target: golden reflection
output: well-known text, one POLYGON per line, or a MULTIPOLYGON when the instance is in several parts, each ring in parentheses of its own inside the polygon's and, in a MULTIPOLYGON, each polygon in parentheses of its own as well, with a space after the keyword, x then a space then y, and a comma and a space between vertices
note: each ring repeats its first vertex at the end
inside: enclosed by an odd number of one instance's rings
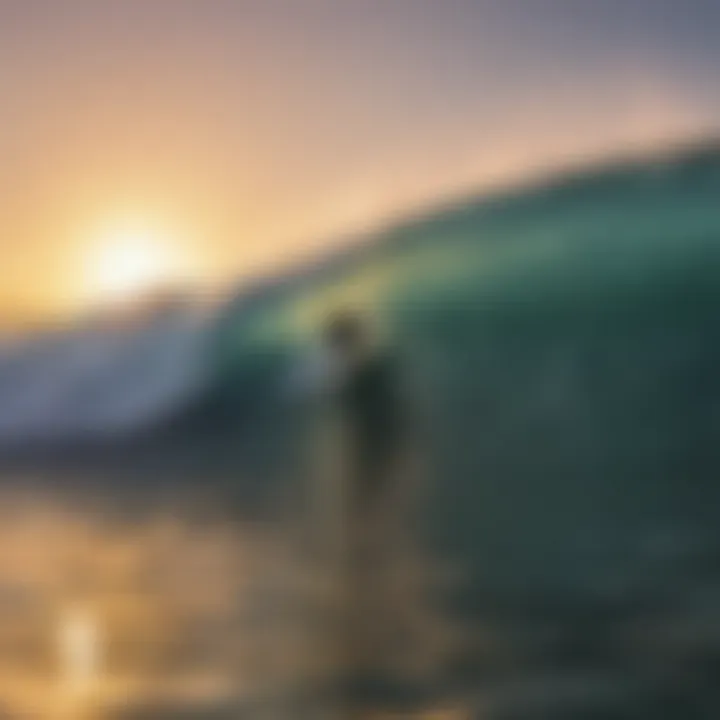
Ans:
MULTIPOLYGON (((326 639, 336 596, 332 568, 298 541, 297 529, 271 524, 243 524, 219 516, 196 518, 191 510, 174 507, 171 497, 142 503, 142 509, 122 509, 119 494, 98 505, 66 490, 63 498, 27 491, 0 491, 0 709, 14 718, 101 720, 166 717, 180 707, 183 717, 236 717, 242 708, 262 698, 284 697, 302 687, 316 687, 334 673, 336 659, 326 639)), ((391 622, 396 632, 383 634, 392 640, 405 625, 398 619, 407 617, 422 593, 413 569, 405 562, 396 598, 387 595, 388 609, 376 618, 386 630, 391 622)), ((432 620, 421 622, 422 646, 433 645, 436 632, 432 620)), ((415 659, 422 655, 411 641, 404 642, 415 659)))
POLYGON ((100 662, 100 640, 96 619, 88 609, 81 607, 75 607, 66 612, 61 620, 59 630, 59 646, 64 690, 75 697, 86 697, 92 692, 94 683, 97 679, 100 662))
POLYGON ((317 584, 311 575, 298 572, 297 550, 270 525, 250 528, 217 518, 194 522, 172 507, 143 508, 143 517, 112 507, 90 506, 86 499, 35 494, 2 492, 0 499, 0 709, 16 717, 85 719, 130 717, 149 708, 180 708, 203 716, 204 708, 234 708, 256 694, 291 686, 306 671, 311 639, 300 597, 317 584))

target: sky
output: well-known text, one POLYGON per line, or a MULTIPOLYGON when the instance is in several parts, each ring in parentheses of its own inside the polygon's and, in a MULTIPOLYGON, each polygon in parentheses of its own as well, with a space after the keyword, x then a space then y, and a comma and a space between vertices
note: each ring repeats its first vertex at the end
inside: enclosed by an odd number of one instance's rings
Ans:
POLYGON ((160 237, 171 249, 166 260, 206 284, 245 280, 334 247, 389 219, 475 190, 479 193, 572 165, 711 135, 720 127, 720 0, 200 0, 0 0, 0 258, 5 273, 0 291, 0 316, 61 313, 93 301, 93 257, 120 227, 142 228, 136 234, 160 237))

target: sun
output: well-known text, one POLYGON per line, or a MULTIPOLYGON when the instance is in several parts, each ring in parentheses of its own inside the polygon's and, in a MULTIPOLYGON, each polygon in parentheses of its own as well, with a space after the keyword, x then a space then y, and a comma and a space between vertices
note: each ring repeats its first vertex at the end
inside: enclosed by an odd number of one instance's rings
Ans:
POLYGON ((85 257, 84 266, 85 288, 89 301, 95 304, 115 304, 132 301, 163 287, 186 282, 192 273, 192 264, 187 254, 178 243, 174 242, 161 232, 140 225, 136 226, 119 226, 101 235, 91 246, 85 257))

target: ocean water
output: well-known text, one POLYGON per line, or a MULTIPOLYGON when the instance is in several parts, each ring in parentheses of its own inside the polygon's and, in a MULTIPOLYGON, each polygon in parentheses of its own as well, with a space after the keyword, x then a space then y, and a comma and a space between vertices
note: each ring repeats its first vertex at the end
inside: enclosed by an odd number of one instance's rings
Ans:
MULTIPOLYGON (((369 580, 368 618, 389 644, 428 658, 407 688, 407 708, 443 717, 524 718, 715 718, 720 708, 715 679, 720 661, 720 451, 720 324, 720 152, 711 144, 672 155, 587 171, 480 201, 468 200, 378 232, 353 250, 244 291, 197 325, 161 323, 143 336, 123 335, 120 352, 93 349, 94 366, 76 341, 61 364, 53 343, 13 350, 0 370, 0 387, 22 411, 0 411, 4 491, 0 579, 6 589, 2 621, 9 649, 0 694, 11 718, 30 679, 55 699, 92 674, 94 686, 84 707, 122 717, 242 717, 244 712, 282 717, 317 711, 302 690, 318 686, 329 661, 323 651, 333 575, 324 554, 308 549, 306 533, 323 525, 314 513, 312 423, 308 409, 289 404, 282 389, 295 360, 312 348, 318 324, 329 311, 347 305, 366 311, 406 367, 421 430, 416 449, 426 483, 416 532, 387 575, 369 580), (22 405, 39 378, 48 386, 29 409, 22 405), (420 618, 400 641, 393 631, 407 617, 420 618), (184 369, 154 394, 168 366, 184 369), (89 662, 87 646, 87 636, 101 638, 89 662), (141 384, 137 402, 119 403, 141 384)), ((369 692, 379 710, 392 705, 386 694, 369 692)), ((76 687, 67 712, 81 718, 78 696, 76 687)), ((387 534, 386 556, 399 542, 387 534)))

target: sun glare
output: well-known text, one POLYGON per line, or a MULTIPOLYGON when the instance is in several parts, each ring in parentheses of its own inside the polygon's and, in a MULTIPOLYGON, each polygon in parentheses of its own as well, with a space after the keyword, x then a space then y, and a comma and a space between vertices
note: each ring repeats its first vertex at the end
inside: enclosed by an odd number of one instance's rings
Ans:
POLYGON ((88 299, 91 303, 119 303, 133 300, 164 286, 188 280, 191 269, 189 259, 179 246, 161 234, 142 228, 121 228, 108 233, 97 242, 85 258, 85 282, 88 299))

